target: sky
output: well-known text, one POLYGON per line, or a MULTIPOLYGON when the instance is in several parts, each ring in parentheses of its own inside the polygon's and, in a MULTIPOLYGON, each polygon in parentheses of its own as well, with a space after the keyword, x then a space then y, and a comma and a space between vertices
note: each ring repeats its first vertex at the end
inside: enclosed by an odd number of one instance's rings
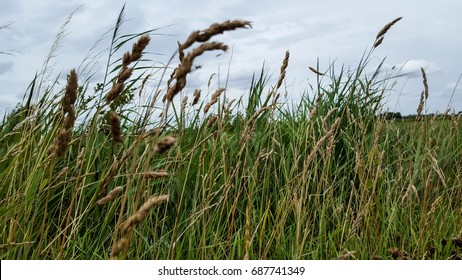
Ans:
MULTIPOLYGON (((309 66, 315 67, 319 59, 320 71, 326 70, 333 61, 337 67, 354 68, 366 50, 371 49, 377 33, 384 25, 398 17, 403 17, 385 36, 383 43, 371 54, 371 68, 385 59, 382 73, 391 75, 402 74, 387 94, 385 110, 415 115, 423 87, 420 67, 424 68, 427 74, 429 89, 427 112, 443 112, 448 108, 457 112, 462 110, 462 85, 458 83, 462 73, 462 1, 456 0, 425 1, 419 0, 399 0, 375 1, 367 0, 281 1, 269 0, 246 1, 242 0, 226 1, 199 0, 195 1, 168 1, 68 0, 64 1, 50 0, 0 0, 0 42, 0 116, 11 110, 21 101, 36 72, 40 72, 57 34, 68 17, 72 16, 56 54, 48 64, 52 67, 44 81, 50 83, 57 78, 63 88, 65 78, 70 69, 79 67, 79 78, 92 76, 91 83, 101 82, 104 75, 109 38, 104 36, 113 26, 122 7, 125 3, 125 20, 121 32, 128 34, 154 29, 146 58, 152 60, 151 66, 156 67, 166 63, 176 49, 178 41, 184 41, 190 32, 207 28, 210 24, 231 19, 244 19, 252 22, 253 29, 241 29, 215 37, 230 46, 229 51, 217 57, 218 52, 208 53, 195 62, 202 67, 189 76, 185 94, 192 95, 193 89, 206 86, 211 75, 215 73, 211 83, 216 87, 225 85, 227 79, 227 94, 232 97, 238 97, 247 93, 253 73, 258 73, 264 64, 273 83, 277 80, 286 49, 290 51, 290 59, 284 86, 290 99, 296 101, 316 83, 316 75, 308 70, 309 66), (92 68, 82 68, 89 56, 92 68)), ((132 48, 128 44, 125 52, 132 48)))

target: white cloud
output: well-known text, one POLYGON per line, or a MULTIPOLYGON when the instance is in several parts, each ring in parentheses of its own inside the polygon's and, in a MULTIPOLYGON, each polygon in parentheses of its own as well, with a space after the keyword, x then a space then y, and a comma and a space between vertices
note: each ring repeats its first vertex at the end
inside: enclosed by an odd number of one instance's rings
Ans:
POLYGON ((426 74, 432 74, 437 72, 441 70, 435 63, 429 62, 425 60, 408 60, 408 61, 396 65, 392 67, 392 70, 397 71, 397 74, 401 75, 405 75, 410 78, 418 78, 422 76, 421 69, 422 68, 424 69, 426 74))
POLYGON ((9 61, 10 62, 0 62, 0 75, 7 72, 12 69, 13 65, 13 62, 9 61))

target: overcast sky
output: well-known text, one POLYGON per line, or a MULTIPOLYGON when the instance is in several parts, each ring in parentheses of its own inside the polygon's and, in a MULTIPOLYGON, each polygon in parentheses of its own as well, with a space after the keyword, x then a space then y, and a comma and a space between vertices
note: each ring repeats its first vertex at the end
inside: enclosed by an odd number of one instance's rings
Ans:
MULTIPOLYGON (((68 0, 64 1, 50 0, 0 0, 0 25, 10 25, 0 31, 0 116, 20 102, 28 85, 41 67, 61 26, 69 15, 79 7, 73 16, 56 57, 52 60, 54 80, 59 74, 62 81, 71 68, 79 66, 97 40, 113 26, 122 6, 126 1, 126 22, 121 30, 125 33, 135 33, 154 28, 159 28, 152 37, 148 57, 156 66, 166 62, 176 48, 177 41, 184 41, 191 31, 208 27, 212 23, 232 19, 244 19, 252 22, 253 29, 229 32, 216 38, 231 46, 232 50, 218 57, 213 53, 207 54, 196 63, 204 67, 192 74, 188 81, 190 89, 206 85, 210 74, 220 72, 220 78, 214 78, 214 82, 223 84, 229 71, 228 91, 232 95, 242 95, 249 86, 252 73, 259 72, 264 62, 270 73, 275 81, 286 50, 290 50, 290 58, 285 85, 290 96, 295 100, 316 80, 315 74, 308 70, 308 66, 315 66, 318 58, 322 70, 335 60, 337 65, 356 66, 363 53, 373 45, 377 33, 385 24, 398 17, 404 17, 386 35, 383 43, 373 54, 371 64, 377 64, 386 56, 385 70, 399 69, 406 74, 390 93, 386 107, 391 111, 399 111, 405 114, 415 114, 422 88, 421 67, 427 71, 430 90, 428 105, 429 112, 444 112, 448 105, 456 111, 462 111, 462 85, 455 87, 462 72, 462 1, 456 0, 423 1, 413 0, 398 0, 376 1, 367 0, 281 1, 270 0, 254 1, 213 1, 209 0, 189 1, 164 1, 68 0)), ((101 82, 106 56, 101 56, 92 70, 94 75, 93 82, 101 82)), ((93 54, 108 47, 109 42, 106 38, 99 44, 93 54)))

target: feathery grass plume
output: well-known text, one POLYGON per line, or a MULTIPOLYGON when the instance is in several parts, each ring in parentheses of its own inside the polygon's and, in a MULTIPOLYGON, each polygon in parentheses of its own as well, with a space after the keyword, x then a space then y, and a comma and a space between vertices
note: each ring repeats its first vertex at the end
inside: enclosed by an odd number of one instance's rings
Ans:
POLYGON ((188 99, 188 96, 184 96, 182 102, 181 108, 183 111, 186 107, 188 99))
POLYGON ((218 100, 220 96, 225 90, 224 88, 220 88, 215 91, 215 92, 212 96, 211 101, 205 105, 204 109, 204 113, 207 113, 211 107, 213 105, 218 102, 218 100))
POLYGON ((203 43, 198 47, 194 49, 185 56, 179 65, 174 72, 175 72, 174 78, 176 81, 174 85, 169 87, 165 96, 165 99, 170 102, 173 100, 174 96, 184 88, 186 84, 186 78, 187 74, 191 72, 192 68, 193 60, 207 51, 218 50, 226 51, 228 48, 228 46, 220 42, 212 42, 208 43, 203 43))
POLYGON ((164 153, 165 152, 173 146, 176 140, 174 137, 170 136, 166 136, 157 143, 154 149, 155 153, 160 154, 164 153))
POLYGON ((215 116, 211 117, 207 123, 206 127, 208 128, 212 127, 215 122, 217 121, 218 117, 217 115, 213 115, 215 116))
POLYGON ((131 59, 130 61, 133 62, 138 61, 142 56, 144 50, 149 43, 150 41, 150 36, 146 34, 140 37, 137 42, 133 44, 132 48, 131 59))
POLYGON ((204 166, 205 158, 207 151, 205 148, 204 151, 203 149, 200 155, 200 159, 199 164, 200 162, 199 166, 204 166))
POLYGON ((193 60, 198 56, 202 55, 205 51, 218 50, 227 51, 228 46, 220 42, 206 42, 215 35, 240 28, 247 28, 251 27, 250 21, 236 20, 231 21, 229 20, 222 23, 215 23, 205 30, 192 32, 184 43, 179 44, 178 50, 180 57, 180 63, 172 74, 170 81, 176 80, 175 84, 172 87, 168 82, 168 89, 166 95, 164 96, 164 100, 172 101, 175 95, 185 87, 187 74, 191 72, 193 60), (183 51, 192 46, 196 42, 203 43, 198 47, 193 49, 192 51, 185 55, 183 51))
POLYGON ((150 43, 150 39, 149 35, 142 35, 138 40, 138 41, 133 44, 131 53, 129 52, 125 53, 122 58, 122 66, 118 74, 115 79, 116 81, 111 88, 106 96, 106 103, 108 104, 112 102, 122 93, 125 88, 125 83, 131 76, 133 72, 133 68, 127 66, 131 63, 138 61, 141 57, 145 48, 150 43))
POLYGON ((112 249, 112 250, 110 254, 110 259, 113 260, 117 260, 121 251, 125 248, 126 245, 128 245, 128 239, 124 238, 123 238, 118 241, 118 242, 112 249))
POLYGON ((104 205, 111 201, 115 199, 119 193, 123 190, 123 187, 121 186, 119 186, 110 191, 105 197, 97 201, 96 204, 102 206, 100 205, 104 205))
POLYGON ((418 119, 420 117, 425 106, 425 102, 427 99, 429 94, 428 87, 428 83, 427 79, 426 74, 423 68, 421 68, 422 77, 423 77, 424 90, 422 91, 420 101, 417 110, 418 119))
POLYGON ((276 88, 276 90, 280 88, 284 79, 285 79, 286 72, 287 66, 288 68, 288 63, 290 54, 291 53, 287 50, 285 54, 285 58, 284 58, 282 66, 281 66, 279 79, 276 88))
POLYGON ((309 69, 316 74, 320 76, 324 76, 325 75, 314 68, 310 66, 309 69))
POLYGON ((122 229, 122 231, 123 235, 127 235, 131 229, 132 229, 144 219, 152 208, 158 204, 159 204, 165 201, 168 201, 169 197, 169 195, 160 195, 158 196, 151 196, 140 208, 137 212, 127 219, 122 229))
POLYGON ((192 104, 192 106, 196 105, 198 102, 200 98, 201 94, 201 90, 199 89, 195 89, 194 94, 193 93, 194 98, 192 104))
POLYGON ((72 69, 68 77, 65 92, 61 102, 64 118, 63 125, 58 131, 54 144, 48 150, 49 153, 55 152, 58 157, 62 156, 65 152, 68 145, 70 141, 70 134, 73 127, 76 119, 76 115, 74 107, 74 104, 77 98, 78 86, 78 82, 77 75, 75 69, 72 69))
POLYGON ((121 132, 121 128, 120 119, 115 111, 111 110, 110 112, 109 110, 107 117, 108 117, 108 121, 110 125, 111 129, 111 133, 112 137, 116 142, 123 143, 123 138, 121 132))
POLYGON ((149 179, 155 179, 164 177, 168 177, 169 175, 169 173, 167 171, 163 170, 156 170, 158 171, 153 171, 141 173, 142 176, 149 179))
POLYGON ((215 35, 224 33, 226 31, 231 31, 240 28, 251 28, 251 22, 242 20, 228 20, 222 23, 214 23, 208 28, 202 31, 195 31, 190 34, 188 38, 184 43, 179 45, 179 50, 184 50, 190 47, 196 42, 205 42, 215 35))
POLYGON ((374 44, 374 48, 377 48, 382 42, 384 38, 384 36, 392 26, 402 19, 402 17, 398 17, 386 25, 380 30, 376 36, 376 40, 374 44))

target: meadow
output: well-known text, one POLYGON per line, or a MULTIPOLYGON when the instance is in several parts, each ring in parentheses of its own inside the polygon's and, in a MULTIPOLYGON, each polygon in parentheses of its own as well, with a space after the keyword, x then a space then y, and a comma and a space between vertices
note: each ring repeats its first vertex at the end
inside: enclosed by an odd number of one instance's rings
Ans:
POLYGON ((381 64, 372 72, 368 70, 371 55, 381 44, 390 28, 399 28, 399 18, 385 25, 372 40, 373 44, 351 72, 332 66, 328 69, 309 68, 319 77, 311 92, 303 93, 299 104, 287 104, 285 95, 298 94, 284 91, 284 79, 290 63, 290 53, 281 54, 282 62, 277 83, 271 85, 264 69, 250 77, 249 91, 236 101, 226 99, 227 88, 215 87, 209 81, 207 93, 200 91, 186 92, 187 78, 191 71, 202 71, 194 67, 194 58, 228 50, 226 43, 214 41, 213 37, 224 32, 238 32, 251 27, 251 23, 243 20, 226 21, 192 33, 178 48, 168 63, 158 69, 146 68, 144 50, 151 42, 150 31, 131 35, 120 34, 123 17, 123 9, 113 30, 104 79, 94 87, 75 70, 69 71, 65 88, 56 82, 45 87, 39 74, 30 84, 23 103, 5 117, 0 127, 0 259, 368 259, 462 259, 462 121, 460 115, 445 113, 445 118, 425 116, 429 82, 422 68, 422 94, 413 120, 387 120, 382 115, 383 101, 390 92, 393 78, 381 75, 381 64), (142 104, 136 96, 147 96, 142 104))

